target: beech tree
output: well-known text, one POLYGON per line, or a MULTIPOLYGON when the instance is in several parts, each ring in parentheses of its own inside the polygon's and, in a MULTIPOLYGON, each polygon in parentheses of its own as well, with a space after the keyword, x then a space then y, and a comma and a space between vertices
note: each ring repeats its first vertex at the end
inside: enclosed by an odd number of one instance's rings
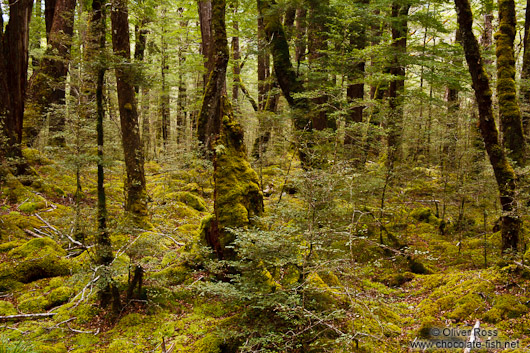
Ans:
POLYGON ((3 135, 0 145, 0 161, 14 167, 13 172, 18 175, 28 172, 27 165, 23 162, 21 149, 23 121, 27 80, 29 35, 29 26, 33 4, 33 0, 9 0, 9 19, 4 31, 4 18, 0 8, 0 122, 3 135))
POLYGON ((480 51, 478 42, 472 30, 473 18, 469 0, 455 0, 459 27, 462 34, 462 42, 466 59, 471 77, 479 112, 479 126, 490 161, 497 181, 502 209, 502 251, 510 249, 517 250, 522 224, 515 196, 516 192, 516 176, 512 166, 508 159, 500 141, 492 110, 492 93, 489 80, 480 51))
POLYGON ((54 109, 55 105, 64 105, 66 94, 66 80, 70 58, 70 53, 74 24, 74 13, 76 0, 57 0, 53 2, 47 2, 46 13, 46 20, 48 47, 37 71, 32 78, 28 93, 27 108, 25 112, 24 135, 25 143, 30 146, 34 144, 36 138, 42 128, 47 116, 49 115, 50 143, 53 145, 62 146, 66 143, 64 134, 65 126, 65 118, 64 113, 54 109))
POLYGON ((135 89, 132 81, 133 73, 130 63, 131 58, 128 13, 126 0, 113 0, 111 14, 113 51, 120 61, 116 65, 115 71, 116 75, 118 99, 122 137, 122 143, 124 152, 126 171, 125 191, 126 195, 125 210, 138 219, 147 216, 147 199, 143 151, 140 136, 135 89))

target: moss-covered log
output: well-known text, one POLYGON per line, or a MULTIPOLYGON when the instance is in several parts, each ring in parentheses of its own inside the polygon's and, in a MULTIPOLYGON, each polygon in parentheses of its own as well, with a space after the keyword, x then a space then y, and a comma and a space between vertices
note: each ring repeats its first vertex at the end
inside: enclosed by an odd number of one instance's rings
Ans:
POLYGON ((516 27, 515 2, 512 0, 499 0, 499 31, 495 34, 496 44, 497 70, 497 94, 499 101, 499 112, 504 141, 504 145, 508 150, 508 156, 516 162, 520 166, 524 166, 526 158, 526 145, 523 132, 521 112, 518 103, 516 91, 515 76, 514 42, 516 31, 516 27))
POLYGON ((502 210, 502 251, 510 249, 517 250, 522 224, 515 197, 516 191, 516 175, 500 143, 492 109, 492 94, 488 76, 484 68, 482 57, 480 53, 478 41, 472 31, 473 19, 469 0, 455 0, 459 27, 462 33, 462 42, 471 77, 479 112, 479 126, 490 161, 493 168, 499 191, 502 210))

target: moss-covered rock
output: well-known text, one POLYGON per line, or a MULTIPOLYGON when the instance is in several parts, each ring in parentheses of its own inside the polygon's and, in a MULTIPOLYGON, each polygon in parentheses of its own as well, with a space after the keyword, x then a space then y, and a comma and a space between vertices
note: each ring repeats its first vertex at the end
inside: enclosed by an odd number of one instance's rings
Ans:
POLYGON ((28 283, 38 279, 52 277, 67 275, 70 271, 68 261, 62 257, 66 255, 66 251, 59 246, 56 242, 48 238, 33 239, 9 252, 9 256, 16 260, 16 266, 14 272, 17 280, 24 283, 28 283))
POLYGON ((175 200, 181 202, 194 209, 198 211, 203 212, 207 210, 207 206, 203 199, 198 196, 193 194, 190 192, 174 192, 165 196, 169 199, 175 200))
POLYGON ((427 207, 421 207, 414 209, 409 215, 417 221, 431 224, 438 226, 440 221, 434 214, 432 210, 433 209, 431 209, 427 207))
POLYGON ((44 296, 36 296, 38 297, 29 298, 21 301, 18 305, 18 307, 21 312, 28 313, 37 313, 46 311, 50 303, 49 302, 44 296))
POLYGON ((49 302, 49 306, 52 307, 60 305, 66 303, 69 299, 74 293, 74 291, 69 287, 62 286, 55 289, 51 291, 47 298, 49 302))
POLYGON ((25 202, 22 204, 18 206, 18 209, 23 212, 28 213, 32 213, 36 211, 37 210, 42 209, 46 207, 46 203, 44 201, 41 201, 37 202, 25 202))
POLYGON ((1 300, 0 301, 0 316, 12 315, 17 314, 17 311, 12 303, 7 301, 1 300))

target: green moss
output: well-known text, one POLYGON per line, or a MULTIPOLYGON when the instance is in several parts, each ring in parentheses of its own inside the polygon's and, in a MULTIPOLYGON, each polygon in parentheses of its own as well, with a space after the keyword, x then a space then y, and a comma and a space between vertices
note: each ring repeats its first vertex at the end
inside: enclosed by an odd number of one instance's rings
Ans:
POLYGON ((163 270, 158 272, 154 272, 150 274, 151 278, 163 280, 166 284, 171 285, 178 285, 183 283, 189 278, 191 274, 191 270, 185 266, 177 265, 173 265, 163 270))
POLYGON ((16 279, 24 283, 28 283, 37 279, 60 276, 67 275, 70 271, 68 260, 61 258, 67 254, 59 245, 49 238, 32 239, 23 245, 10 251, 9 255, 18 261, 14 271, 16 279))
POLYGON ((74 294, 72 289, 68 287, 59 287, 51 291, 47 298, 49 300, 50 306, 51 307, 57 306, 66 303, 73 294, 74 294))
POLYGON ((203 199, 189 192, 174 192, 176 193, 171 193, 165 196, 169 199, 172 199, 181 202, 194 209, 198 211, 203 212, 207 210, 207 206, 203 199))
POLYGON ((234 234, 225 228, 233 228, 244 227, 250 224, 252 216, 260 215, 263 211, 263 196, 260 190, 258 176, 249 163, 243 139, 243 130, 232 114, 232 109, 227 98, 223 96, 223 111, 227 115, 223 116, 221 124, 221 134, 215 144, 214 178, 215 182, 215 207, 216 219, 219 230, 219 238, 214 241, 219 242, 213 247, 226 253, 226 248, 235 238, 234 234))
POLYGON ((431 209, 427 207, 421 207, 413 210, 410 214, 410 216, 419 222, 423 222, 435 225, 439 225, 439 219, 436 217, 431 209))
POLYGON ((17 314, 17 311, 12 303, 7 301, 1 300, 0 301, 0 316, 12 315, 17 314))
POLYGON ((46 203, 42 201, 38 202, 25 202, 17 207, 19 208, 18 209, 23 212, 28 213, 32 213, 36 211, 37 210, 42 209, 46 207, 46 203))
POLYGON ((20 246, 23 243, 20 241, 11 241, 9 242, 8 242, 0 244, 0 253, 4 253, 13 249, 20 246))
POLYGON ((435 321, 434 317, 430 316, 425 316, 427 317, 422 318, 420 327, 418 329, 418 336, 425 339, 432 338, 431 333, 433 328, 437 327, 439 327, 435 325, 435 321))
POLYGON ((494 307, 485 314, 484 319, 489 322, 495 323, 501 321, 505 319, 511 319, 519 317, 526 314, 528 311, 528 307, 521 302, 529 300, 528 298, 522 297, 517 297, 509 294, 505 294, 495 298, 494 307))
POLYGON ((23 300, 19 303, 18 307, 21 312, 28 313, 37 313, 46 311, 46 309, 49 305, 50 304, 48 300, 43 296, 37 296, 39 297, 30 298, 23 300))

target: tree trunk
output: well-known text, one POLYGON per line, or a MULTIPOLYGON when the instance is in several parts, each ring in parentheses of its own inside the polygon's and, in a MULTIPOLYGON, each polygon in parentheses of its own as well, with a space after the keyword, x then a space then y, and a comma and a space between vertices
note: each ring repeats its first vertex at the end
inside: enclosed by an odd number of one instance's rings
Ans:
MULTIPOLYGON (((238 110, 239 92, 239 86, 241 70, 240 55, 239 27, 239 22, 236 20, 234 20, 233 25, 233 29, 235 34, 232 38, 232 49, 233 71, 232 101, 236 108, 236 112, 238 110)), ((236 0, 234 7, 234 17, 237 18, 238 12, 238 5, 236 0)))
MULTIPOLYGON (((161 126, 162 130, 162 140, 165 151, 169 142, 170 136, 170 87, 168 86, 167 77, 166 77, 169 71, 168 54, 167 41, 166 43, 167 31, 164 24, 161 33, 161 81, 162 89, 160 99, 161 126)), ((163 11, 163 17, 166 17, 166 10, 164 7, 163 11)))
POLYGON ((4 31, 3 15, 0 10, 0 53, 0 119, 3 135, 0 141, 0 163, 6 163, 13 168, 13 172, 17 175, 25 174, 28 170, 27 165, 23 160, 21 151, 22 133, 24 109, 24 99, 26 91, 28 62, 29 30, 29 23, 31 19, 33 0, 9 0, 9 21, 4 31))
POLYGON ((523 44, 524 48, 521 75, 520 100, 522 113, 522 117, 523 129, 526 136, 530 135, 530 0, 527 0, 525 16, 525 28, 523 44))
MULTIPOLYGON (((64 106, 66 94, 66 80, 70 58, 70 53, 73 30, 76 0, 58 0, 54 5, 55 12, 48 35, 48 48, 40 64, 39 70, 32 79, 28 92, 28 105, 25 113, 24 136, 24 142, 29 145, 33 145, 44 123, 47 114, 49 114, 50 145, 65 146, 65 140, 64 132, 65 126, 65 113, 54 109, 54 105, 64 106)), ((50 15, 46 12, 48 22, 50 15)))
POLYGON ((244 142, 243 130, 235 119, 231 106, 225 93, 223 93, 229 53, 225 22, 226 0, 213 0, 212 17, 212 26, 214 42, 215 64, 207 86, 203 110, 207 107, 207 98, 213 106, 213 98, 218 100, 215 120, 219 122, 216 138, 211 147, 220 146, 224 147, 214 152, 214 216, 201 224, 203 240, 215 250, 218 259, 228 259, 236 257, 234 251, 229 247, 235 238, 234 233, 226 229, 244 227, 251 223, 251 216, 260 215, 263 211, 263 197, 259 187, 258 177, 254 170, 250 167, 244 142))
POLYGON ((389 85, 388 95, 389 95, 390 116, 388 120, 388 158, 391 163, 401 159, 402 153, 402 143, 403 115, 405 76, 405 69, 404 58, 406 54, 407 47, 408 23, 408 12, 410 8, 410 4, 401 5, 395 2, 392 6, 392 16, 394 20, 392 27, 392 46, 394 54, 390 68, 390 72, 393 78, 389 85))
POLYGON ((508 156, 521 167, 525 166, 526 154, 526 146, 523 132, 521 111, 518 104, 515 80, 515 68, 514 45, 516 30, 516 25, 515 4, 514 0, 499 0, 499 31, 495 34, 496 44, 497 68, 497 94, 499 102, 499 112, 503 137, 504 146, 507 150, 508 156))
POLYGON ((198 119, 198 133, 199 141, 203 142, 203 147, 210 151, 213 147, 213 143, 220 133, 221 115, 221 97, 226 87, 226 72, 229 59, 228 40, 227 42, 225 19, 225 2, 217 0, 212 8, 212 17, 211 36, 213 39, 213 47, 212 52, 214 53, 213 62, 214 64, 210 73, 198 119))
POLYGON ((479 111, 479 125, 489 159, 494 171, 500 195, 500 201, 502 208, 502 251, 510 249, 516 251, 522 226, 521 220, 515 197, 516 191, 516 175, 511 165, 507 159, 503 148, 500 143, 492 109, 492 94, 489 81, 480 52, 478 42, 472 31, 473 19, 469 0, 455 0, 459 27, 462 32, 462 38, 465 55, 471 76, 479 111))
POLYGON ((211 69, 214 64, 214 53, 211 48, 213 44, 212 35, 212 0, 198 0, 198 5, 199 17, 201 33, 201 52, 204 58, 204 62, 205 72, 203 76, 203 88, 206 89, 207 84, 209 80, 209 76, 211 69))
POLYGON ((124 60, 123 64, 117 65, 115 70, 116 76, 122 138, 127 176, 125 184, 126 200, 124 209, 139 221, 147 216, 147 203, 146 184, 144 170, 144 160, 142 146, 140 138, 137 109, 134 87, 131 81, 132 74, 130 64, 130 47, 128 13, 126 0, 113 0, 111 15, 113 52, 124 60))

